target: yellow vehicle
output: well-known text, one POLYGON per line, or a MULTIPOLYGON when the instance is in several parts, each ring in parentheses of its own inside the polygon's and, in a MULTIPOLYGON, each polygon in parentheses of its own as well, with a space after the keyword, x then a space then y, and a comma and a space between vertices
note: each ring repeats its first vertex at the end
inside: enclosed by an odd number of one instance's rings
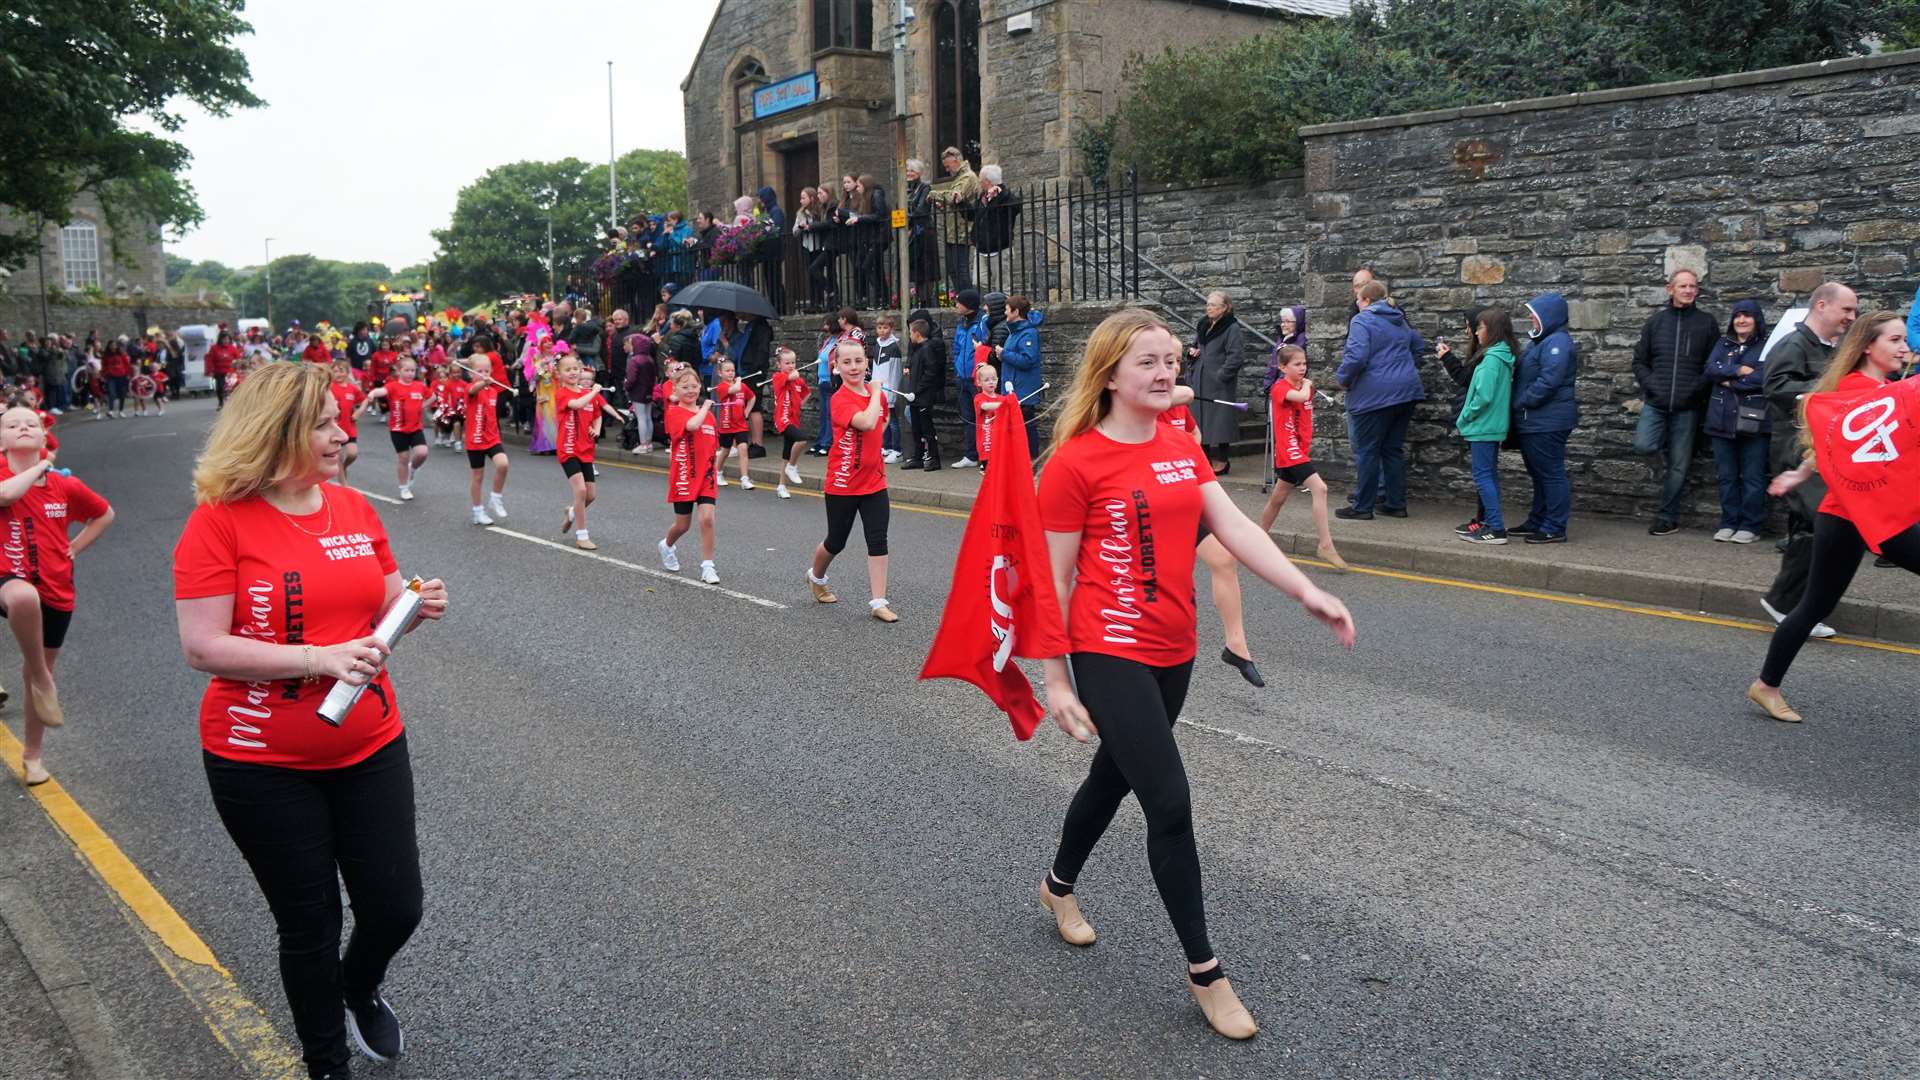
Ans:
POLYGON ((432 287, 428 282, 418 292, 401 287, 391 287, 384 283, 377 286, 368 306, 369 321, 380 335, 404 333, 417 326, 422 316, 430 311, 432 287))

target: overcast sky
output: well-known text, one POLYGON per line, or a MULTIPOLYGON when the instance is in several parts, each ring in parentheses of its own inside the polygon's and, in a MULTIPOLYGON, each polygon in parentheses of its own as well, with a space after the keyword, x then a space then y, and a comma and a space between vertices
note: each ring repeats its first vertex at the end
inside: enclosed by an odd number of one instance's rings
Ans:
POLYGON ((252 0, 244 13, 255 32, 238 42, 250 59, 252 89, 267 105, 219 119, 190 107, 180 138, 194 155, 188 174, 206 214, 205 223, 166 251, 241 267, 263 261, 263 238, 273 237, 273 255, 307 253, 337 260, 380 260, 395 269, 427 260, 434 247, 429 231, 447 225, 458 191, 493 166, 517 160, 608 159, 607 60, 614 60, 614 135, 620 153, 645 148, 683 150, 681 82, 719 0, 547 0, 534 4, 486 0, 374 3, 363 0, 252 0))

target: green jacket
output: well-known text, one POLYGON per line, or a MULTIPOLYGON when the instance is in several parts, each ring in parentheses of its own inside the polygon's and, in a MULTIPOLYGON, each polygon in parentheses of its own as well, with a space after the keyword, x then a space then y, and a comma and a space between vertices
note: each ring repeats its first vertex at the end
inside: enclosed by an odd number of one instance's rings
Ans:
POLYGON ((1506 342, 1496 342, 1482 356, 1474 368, 1466 398, 1456 423, 1460 435, 1469 442, 1502 442, 1508 436, 1515 360, 1506 342))

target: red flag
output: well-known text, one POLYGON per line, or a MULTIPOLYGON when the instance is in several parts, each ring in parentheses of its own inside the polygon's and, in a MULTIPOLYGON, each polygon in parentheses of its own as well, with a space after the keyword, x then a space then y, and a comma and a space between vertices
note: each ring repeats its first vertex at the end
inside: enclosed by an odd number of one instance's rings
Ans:
POLYGON ((1915 426, 1920 417, 1920 382, 1905 380, 1864 390, 1848 389, 1806 397, 1808 429, 1812 434, 1818 468, 1830 491, 1872 550, 1879 553, 1881 543, 1920 520, 1920 433, 1915 426))
POLYGON ((958 678, 978 686, 1006 713, 1018 739, 1031 737, 1044 714, 1024 673, 1010 659, 1015 656, 1032 659, 1066 656, 1068 645, 1039 516, 1030 455, 1019 404, 1012 394, 1006 394, 994 421, 1000 433, 965 531, 943 617, 918 678, 958 678))

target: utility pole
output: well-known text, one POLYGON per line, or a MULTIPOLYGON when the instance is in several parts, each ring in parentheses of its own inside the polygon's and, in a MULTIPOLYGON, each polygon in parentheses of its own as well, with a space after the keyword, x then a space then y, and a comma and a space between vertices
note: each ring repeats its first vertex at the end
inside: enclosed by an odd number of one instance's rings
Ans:
POLYGON ((265 237, 264 244, 266 262, 264 267, 266 290, 266 317, 268 324, 269 335, 273 327, 272 299, 271 264, 270 244, 274 238, 265 237))
POLYGON ((610 206, 609 227, 620 226, 617 204, 616 161, 614 127, 613 61, 607 61, 609 104, 608 116, 609 122, 609 187, 610 206))
POLYGON ((555 286, 552 219, 551 214, 551 208, 549 208, 547 222, 547 263, 549 274, 549 289, 546 295, 550 300, 554 294, 555 286))
POLYGON ((896 285, 900 311, 898 333, 904 338, 909 334, 908 313, 911 305, 910 224, 906 219, 907 212, 908 106, 907 96, 908 28, 913 16, 907 0, 893 0, 894 22, 895 156, 898 181, 894 215, 900 225, 896 229, 899 251, 897 262, 896 285))

